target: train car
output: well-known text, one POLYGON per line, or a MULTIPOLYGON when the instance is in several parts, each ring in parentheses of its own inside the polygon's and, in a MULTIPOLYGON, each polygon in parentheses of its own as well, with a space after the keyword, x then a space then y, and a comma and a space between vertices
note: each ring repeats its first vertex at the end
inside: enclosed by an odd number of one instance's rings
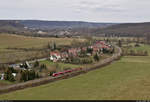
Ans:
POLYGON ((68 72, 72 72, 72 70, 68 70, 68 72))
POLYGON ((52 76, 55 77, 59 75, 58 73, 53 73, 52 76))
POLYGON ((68 70, 67 70, 65 71, 64 72, 64 73, 68 73, 68 70))
POLYGON ((59 76, 61 74, 64 74, 64 72, 58 72, 59 76))
POLYGON ((70 73, 70 72, 82 70, 82 68, 73 68, 75 69, 68 70, 61 72, 55 73, 54 72, 52 76, 55 77, 59 75, 65 74, 66 73, 70 73))

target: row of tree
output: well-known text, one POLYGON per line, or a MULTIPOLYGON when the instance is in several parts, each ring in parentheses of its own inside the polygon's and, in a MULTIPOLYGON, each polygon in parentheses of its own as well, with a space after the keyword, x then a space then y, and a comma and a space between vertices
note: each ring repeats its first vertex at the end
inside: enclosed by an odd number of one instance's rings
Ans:
POLYGON ((140 50, 142 51, 130 50, 123 50, 123 55, 138 56, 148 56, 148 51, 144 51, 140 50))
POLYGON ((32 80, 38 78, 39 78, 39 77, 38 73, 33 70, 15 70, 14 68, 10 67, 6 68, 6 69, 4 73, 4 79, 12 82, 17 81, 25 81, 32 80), (15 76, 12 74, 17 74, 15 76))

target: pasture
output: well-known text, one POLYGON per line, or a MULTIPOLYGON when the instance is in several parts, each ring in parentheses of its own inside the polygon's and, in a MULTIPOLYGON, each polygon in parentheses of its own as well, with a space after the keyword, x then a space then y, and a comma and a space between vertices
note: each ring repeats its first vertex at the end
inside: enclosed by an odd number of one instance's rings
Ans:
POLYGON ((38 87, 30 88, 10 93, 2 95, 0 97, 1 100, 5 99, 9 100, 28 100, 26 99, 33 100, 121 100, 119 99, 128 100, 143 100, 141 99, 149 100, 150 98, 149 94, 150 94, 149 89, 150 91, 150 79, 149 81, 150 73, 150 58, 149 56, 145 57, 133 56, 125 56, 127 57, 122 57, 120 61, 115 62, 112 64, 101 69, 100 69, 93 71, 87 73, 70 79, 67 79, 48 84, 39 86, 38 87))
POLYGON ((149 56, 150 52, 150 45, 146 44, 143 44, 139 43, 139 46, 134 46, 137 44, 135 43, 131 43, 127 44, 123 44, 122 47, 122 48, 125 53, 126 56, 126 53, 131 53, 131 50, 135 52, 133 53, 140 53, 138 54, 143 53, 144 53, 146 50, 149 56))
MULTIPOLYGON (((145 50, 149 52, 150 54, 150 45, 144 44, 140 44, 140 47, 134 47, 130 48, 130 50, 142 51, 145 50)), ((132 44, 132 46, 136 45, 134 44, 132 44)))

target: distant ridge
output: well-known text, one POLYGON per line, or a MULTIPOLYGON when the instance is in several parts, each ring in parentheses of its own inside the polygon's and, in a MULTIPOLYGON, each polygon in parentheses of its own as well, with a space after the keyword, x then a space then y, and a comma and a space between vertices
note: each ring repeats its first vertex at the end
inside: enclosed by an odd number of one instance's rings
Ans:
POLYGON ((9 26, 16 28, 19 28, 24 26, 29 28, 42 29, 46 30, 49 29, 55 29, 60 28, 58 29, 73 28, 88 28, 86 27, 90 28, 101 27, 99 28, 103 27, 107 27, 111 25, 114 25, 114 23, 95 23, 91 22, 75 21, 52 21, 36 20, 0 20, 0 27, 4 26, 3 25, 8 27, 9 26))
POLYGON ((49 21, 35 20, 22 20, 18 22, 21 22, 19 23, 31 28, 42 29, 54 29, 58 28, 62 29, 69 28, 84 28, 88 27, 88 28, 103 27, 107 27, 111 25, 113 25, 113 23, 96 23, 90 22, 76 21, 49 21))
POLYGON ((150 22, 138 23, 126 23, 122 24, 118 23, 95 23, 91 22, 75 21, 53 21, 35 20, 0 20, 0 32, 6 32, 12 34, 21 34, 28 35, 32 36, 34 33, 34 36, 38 36, 40 35, 44 36, 55 35, 91 35, 102 36, 100 35, 106 36, 104 35, 111 36, 133 36, 145 36, 145 34, 150 34, 150 22), (41 30, 45 32, 46 33, 38 32, 41 30))
POLYGON ((136 35, 143 36, 146 34, 150 34, 150 22, 145 22, 143 23, 127 23, 123 24, 113 25, 103 29, 99 30, 99 33, 103 33, 112 34, 110 33, 114 34, 118 34, 128 36, 132 36, 136 35))
POLYGON ((0 32, 11 32, 15 31, 24 30, 25 25, 24 27, 24 25, 19 23, 20 22, 9 20, 0 20, 0 32))

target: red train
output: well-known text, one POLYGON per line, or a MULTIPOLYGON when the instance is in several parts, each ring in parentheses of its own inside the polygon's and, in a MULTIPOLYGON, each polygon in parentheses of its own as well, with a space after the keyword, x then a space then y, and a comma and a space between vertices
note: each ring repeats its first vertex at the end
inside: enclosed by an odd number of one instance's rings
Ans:
POLYGON ((78 71, 82 69, 83 68, 73 68, 75 69, 68 70, 61 72, 53 73, 52 76, 54 77, 65 74, 65 73, 69 73, 74 71, 78 71))

